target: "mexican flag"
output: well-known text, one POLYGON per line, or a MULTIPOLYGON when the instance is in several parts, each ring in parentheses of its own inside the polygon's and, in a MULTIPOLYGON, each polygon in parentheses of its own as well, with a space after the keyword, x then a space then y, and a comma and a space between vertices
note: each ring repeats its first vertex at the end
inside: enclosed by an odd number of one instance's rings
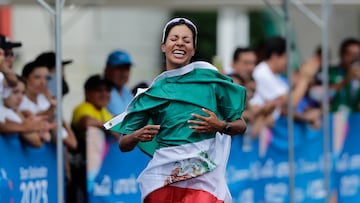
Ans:
POLYGON ((195 202, 210 203, 231 202, 231 197, 225 179, 225 170, 230 149, 231 136, 215 133, 196 133, 190 128, 189 119, 194 119, 190 116, 194 113, 207 116, 202 110, 204 108, 208 109, 216 114, 221 120, 232 121, 240 118, 245 106, 245 100, 246 92, 244 88, 233 83, 230 78, 219 73, 215 67, 206 62, 195 62, 178 69, 164 72, 155 79, 148 89, 135 97, 124 113, 117 116, 104 125, 108 129, 127 135, 148 124, 157 124, 161 125, 160 131, 152 142, 143 142, 138 144, 141 150, 153 158, 138 178, 142 195, 142 201, 146 203, 171 202, 191 203, 195 202))

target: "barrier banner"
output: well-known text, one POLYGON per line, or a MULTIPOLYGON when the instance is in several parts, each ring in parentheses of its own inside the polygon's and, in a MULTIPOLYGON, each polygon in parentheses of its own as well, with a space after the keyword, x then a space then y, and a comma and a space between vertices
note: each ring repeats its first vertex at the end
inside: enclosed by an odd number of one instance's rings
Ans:
MULTIPOLYGON (((263 130, 255 140, 251 139, 248 135, 232 137, 232 145, 226 175, 230 191, 233 197, 234 203, 255 203, 259 202, 274 203, 289 203, 290 188, 289 183, 288 141, 287 118, 280 118, 273 128, 263 130)), ((57 202, 56 148, 55 144, 45 144, 40 148, 33 148, 22 142, 16 133, 15 135, 0 135, 0 203, 46 203, 57 202)), ((88 159, 87 166, 88 196, 91 203, 115 202, 120 203, 140 202, 140 192, 136 179, 140 173, 146 166, 150 158, 137 148, 130 152, 120 152, 117 141, 110 136, 105 135, 102 130, 92 129, 88 131, 87 152, 88 159)), ((360 149, 359 145, 360 119, 360 114, 346 114, 339 112, 331 116, 330 137, 331 155, 329 155, 330 165, 331 203, 339 203, 360 202, 360 149)), ((312 129, 308 124, 294 122, 295 187, 294 191, 296 203, 316 203, 324 202, 326 194, 324 179, 323 131, 312 129)))
POLYGON ((227 181, 230 192, 233 198, 233 203, 252 203, 259 202, 260 191, 259 178, 259 174, 261 163, 259 159, 259 139, 253 140, 252 141, 248 134, 244 136, 236 136, 232 137, 231 149, 230 153, 227 167, 226 176, 227 181))
MULTIPOLYGON (((231 152, 227 169, 227 176, 230 190, 232 194, 234 203, 240 203, 244 202, 251 203, 255 202, 278 203, 284 203, 289 202, 289 196, 290 192, 289 181, 288 143, 287 118, 280 118, 275 124, 272 129, 264 129, 256 140, 250 140, 243 136, 233 137, 231 152)), ((323 139, 321 130, 315 130, 304 123, 300 123, 294 122, 294 165, 296 177, 294 193, 296 202, 316 203, 324 202, 326 196, 324 182, 324 178, 323 139)), ((329 157, 330 163, 333 164, 333 158, 329 157)), ((333 171, 330 176, 333 177, 333 171)))
MULTIPOLYGON (((323 141, 323 132, 320 130, 316 130, 307 124, 295 122, 294 125, 294 168, 295 178, 294 187, 294 196, 295 202, 311 203, 324 202, 326 198, 326 189, 324 179, 324 164, 323 141)), ((288 137, 287 118, 280 118, 271 130, 268 146, 264 157, 261 157, 262 165, 260 173, 261 180, 260 182, 262 194, 262 200, 265 202, 289 202, 290 187, 289 186, 289 178, 290 172, 288 156, 288 137)), ((334 162, 333 158, 328 153, 329 166, 332 167, 334 162)), ((330 178, 333 177, 333 170, 330 168, 330 178)))
POLYGON ((340 133, 345 133, 346 137, 342 136, 338 137, 338 142, 344 143, 342 148, 340 144, 339 156, 337 160, 335 181, 337 188, 337 197, 339 203, 355 203, 360 202, 360 143, 359 145, 360 137, 360 114, 350 114, 347 123, 341 128, 340 133))
POLYGON ((120 152, 118 145, 118 141, 111 136, 105 135, 103 131, 96 128, 89 128, 87 134, 87 179, 88 197, 89 203, 108 203, 112 202, 121 203, 128 203, 141 202, 141 196, 139 187, 136 179, 141 172, 146 166, 150 159, 150 158, 142 152, 136 147, 132 152, 120 152))
MULTIPOLYGON (((232 137, 232 145, 226 175, 229 187, 234 203, 253 203, 257 202, 276 203, 285 203, 289 202, 290 189, 289 184, 288 139, 287 118, 280 118, 271 129, 264 129, 254 141, 248 135, 232 137)), ((329 138, 330 154, 328 153, 330 190, 329 199, 334 203, 360 202, 360 148, 357 141, 360 130, 360 114, 345 115, 341 113, 335 113, 330 118, 330 134, 329 138)), ((93 189, 90 193, 90 202, 140 202, 140 193, 135 179, 150 159, 137 149, 129 153, 120 152, 116 142, 107 141, 108 151, 105 156, 100 170, 96 177, 93 189)), ((323 133, 322 129, 314 129, 306 123, 294 122, 294 160, 295 186, 294 190, 295 202, 300 203, 323 203, 326 198, 326 190, 324 172, 323 133)))
POLYGON ((0 203, 49 203, 57 201, 57 185, 56 152, 56 146, 53 144, 45 144, 40 148, 33 148, 22 142, 19 138, 17 134, 13 134, 9 135, 0 135, 0 203))

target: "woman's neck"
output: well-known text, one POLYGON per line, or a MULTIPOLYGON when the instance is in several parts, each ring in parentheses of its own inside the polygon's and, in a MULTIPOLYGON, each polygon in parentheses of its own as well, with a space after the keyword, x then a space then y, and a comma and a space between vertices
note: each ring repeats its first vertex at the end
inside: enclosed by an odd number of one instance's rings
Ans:
POLYGON ((181 64, 177 64, 168 62, 166 65, 166 69, 167 71, 172 70, 179 69, 191 63, 188 62, 188 63, 181 64))

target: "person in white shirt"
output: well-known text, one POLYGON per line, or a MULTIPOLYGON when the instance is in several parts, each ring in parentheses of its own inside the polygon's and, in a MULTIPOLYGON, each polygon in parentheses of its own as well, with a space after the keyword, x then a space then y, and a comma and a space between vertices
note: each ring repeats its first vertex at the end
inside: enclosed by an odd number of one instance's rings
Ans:
MULTIPOLYGON (((8 92, 2 92, 4 91, 4 87, 8 86, 13 87, 16 85, 17 79, 16 74, 12 69, 13 61, 13 57, 14 55, 12 51, 12 48, 21 46, 21 42, 12 42, 7 38, 4 35, 0 34, 0 95, 4 94, 8 94, 8 92)), ((0 104, 2 104, 2 97, 0 97, 0 104)), ((0 116, 0 121, 1 121, 3 116, 0 116)))
POLYGON ((56 101, 52 98, 47 87, 47 78, 49 74, 49 71, 47 67, 35 61, 28 63, 24 66, 22 72, 22 76, 26 84, 26 88, 25 95, 19 107, 20 111, 29 111, 36 115, 46 115, 50 117, 48 118, 53 118, 56 105, 56 101))
POLYGON ((5 50, 10 49, 18 43, 13 43, 7 40, 2 40, 5 38, 0 37, 0 134, 15 133, 24 133, 34 131, 39 131, 49 129, 47 124, 42 117, 28 118, 24 119, 22 123, 13 122, 5 119, 5 112, 6 110, 3 105, 3 97, 9 96, 9 91, 7 91, 7 87, 13 87, 17 85, 18 79, 15 72, 9 67, 9 63, 5 59, 5 50))
POLYGON ((266 41, 264 47, 264 60, 257 65, 253 73, 253 77, 256 83, 256 89, 253 97, 250 101, 250 105, 255 109, 256 113, 263 116, 265 120, 267 120, 270 125, 281 115, 286 113, 285 109, 288 99, 289 90, 292 89, 291 93, 292 101, 292 107, 295 108, 303 97, 306 92, 309 85, 319 68, 320 61, 316 57, 312 57, 303 63, 299 70, 299 79, 297 82, 290 85, 286 78, 281 75, 286 72, 287 64, 286 41, 284 38, 277 36, 266 41))
MULTIPOLYGON (((9 87, 16 85, 17 80, 15 72, 10 69, 5 59, 5 49, 12 47, 12 43, 4 40, 5 39, 0 36, 0 123, 4 123, 5 121, 3 104, 2 103, 2 96, 8 93, 4 92, 4 87, 11 86, 9 87)), ((0 127, 0 133, 2 130, 1 129, 0 127)))
POLYGON ((22 43, 20 42, 15 42, 10 40, 9 38, 2 34, 0 34, 0 44, 4 44, 3 49, 4 51, 5 63, 8 68, 13 69, 13 65, 15 60, 15 55, 13 49, 13 48, 17 48, 22 46, 22 43))
POLYGON ((286 42, 282 37, 275 37, 268 40, 265 44, 265 60, 259 63, 255 68, 253 73, 253 77, 256 83, 256 89, 254 95, 254 97, 250 100, 250 104, 254 106, 263 107, 267 104, 269 105, 269 111, 272 111, 273 117, 275 120, 280 114, 281 110, 281 106, 286 102, 286 98, 289 88, 288 84, 285 81, 280 74, 285 73, 287 65, 286 42))
MULTIPOLYGON (((22 124, 25 118, 33 118, 36 116, 29 113, 27 115, 20 112, 18 108, 23 98, 25 91, 25 85, 23 81, 19 78, 18 82, 16 86, 12 88, 5 88, 9 93, 6 95, 4 95, 4 115, 6 120, 12 122, 22 124)), ((49 132, 45 130, 46 131, 34 131, 23 133, 16 133, 11 135, 20 136, 23 140, 31 146, 36 147, 41 147, 44 142, 49 142, 51 138, 49 132)))

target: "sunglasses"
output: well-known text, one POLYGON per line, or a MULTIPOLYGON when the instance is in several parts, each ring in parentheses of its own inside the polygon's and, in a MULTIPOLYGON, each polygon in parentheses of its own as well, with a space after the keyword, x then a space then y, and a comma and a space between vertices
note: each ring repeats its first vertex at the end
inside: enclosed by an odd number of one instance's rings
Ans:
POLYGON ((12 58, 16 55, 11 51, 5 51, 4 56, 7 58, 12 58))

